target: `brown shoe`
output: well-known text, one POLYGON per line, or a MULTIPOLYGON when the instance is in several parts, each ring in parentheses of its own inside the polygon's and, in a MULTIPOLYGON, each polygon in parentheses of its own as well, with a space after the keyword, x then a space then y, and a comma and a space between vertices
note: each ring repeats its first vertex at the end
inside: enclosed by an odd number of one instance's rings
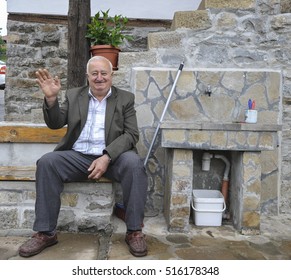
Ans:
POLYGON ((39 232, 35 234, 31 238, 22 245, 20 246, 19 251, 19 255, 23 257, 29 257, 35 255, 39 253, 46 248, 50 246, 54 245, 58 242, 56 232, 53 236, 49 236, 39 232))
POLYGON ((137 257, 142 257, 147 255, 147 247, 145 239, 145 235, 140 231, 135 231, 131 233, 127 233, 126 236, 125 240, 129 247, 129 250, 131 254, 137 257))

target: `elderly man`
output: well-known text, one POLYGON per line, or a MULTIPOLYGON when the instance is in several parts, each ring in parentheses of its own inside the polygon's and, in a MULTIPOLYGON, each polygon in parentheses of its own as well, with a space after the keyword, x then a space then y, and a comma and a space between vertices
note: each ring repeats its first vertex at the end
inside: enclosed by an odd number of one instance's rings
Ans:
POLYGON ((53 77, 46 69, 41 69, 36 72, 37 81, 44 94, 43 112, 45 121, 48 127, 52 129, 59 129, 67 124, 67 132, 54 151, 44 155, 37 161, 35 219, 33 229, 36 233, 19 248, 19 254, 25 258, 39 253, 44 249, 57 243, 56 227, 61 204, 60 199, 64 182, 68 182, 92 179, 98 179, 102 176, 120 182, 122 188, 125 211, 125 221, 127 228, 125 239, 131 253, 138 257, 147 255, 147 248, 144 235, 141 227, 143 222, 147 191, 148 180, 143 163, 136 150, 136 144, 139 138, 136 114, 134 107, 134 94, 112 86, 112 65, 106 58, 99 56, 90 58, 87 65, 87 77, 89 86, 67 90, 65 102, 60 106, 57 97, 61 87, 59 77, 53 77))

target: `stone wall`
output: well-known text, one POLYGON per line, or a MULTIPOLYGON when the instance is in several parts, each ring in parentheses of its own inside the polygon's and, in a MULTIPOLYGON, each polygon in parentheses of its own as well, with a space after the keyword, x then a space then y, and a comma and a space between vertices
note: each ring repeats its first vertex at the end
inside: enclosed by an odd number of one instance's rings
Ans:
MULTIPOLYGON (((164 67, 178 67, 181 61, 185 62, 185 68, 220 68, 241 69, 262 68, 279 70, 282 74, 282 86, 279 121, 284 125, 281 135, 282 139, 278 152, 280 158, 279 165, 279 183, 278 211, 291 213, 291 202, 290 163, 291 159, 290 122, 291 76, 290 67, 290 43, 291 25, 290 2, 276 0, 274 1, 252 0, 244 1, 219 1, 205 0, 205 10, 189 12, 176 12, 172 26, 173 31, 149 34, 148 42, 150 51, 155 52, 158 63, 164 67), (183 28, 181 22, 187 22, 187 28, 183 28)), ((272 169, 276 164, 273 155, 267 154, 262 157, 262 164, 266 169, 266 173, 272 178, 272 169)), ((268 196, 270 200, 276 191, 273 183, 277 180, 274 176, 273 181, 263 186, 263 190, 265 190, 264 199, 268 196)), ((267 177, 263 176, 263 180, 267 177)))
MULTIPOLYGON (((7 63, 5 99, 5 115, 4 117, 5 121, 23 121, 35 123, 42 123, 43 119, 41 110, 43 99, 43 95, 35 81, 35 71, 40 68, 44 68, 51 69, 54 74, 59 76, 62 82, 62 87, 66 89, 67 61, 67 39, 68 33, 66 20, 62 18, 58 18, 54 20, 48 20, 47 24, 40 22, 35 22, 34 20, 24 21, 26 17, 15 17, 15 21, 8 18, 7 63)), ((63 98, 60 95, 60 100, 63 98)))
MULTIPOLYGON (((111 182, 94 183, 76 183, 66 183, 61 198, 62 207, 61 208, 57 226, 58 230, 62 230, 74 232, 96 232, 103 230, 111 224, 111 218, 114 202, 114 190, 111 182)), ((35 183, 26 181, 0 181, 0 236, 11 234, 29 234, 32 229, 35 216, 35 183)))
MULTIPOLYGON (((291 17, 290 0, 245 0, 241 1, 217 0, 204 0, 205 10, 189 12, 177 12, 172 23, 172 30, 164 26, 145 31, 148 37, 147 46, 135 51, 121 53, 120 60, 120 69, 115 74, 115 83, 126 89, 131 89, 131 74, 132 68, 137 66, 178 68, 181 61, 185 62, 185 68, 227 68, 244 69, 261 68, 281 71, 282 79, 279 110, 279 123, 283 123, 283 129, 281 135, 281 144, 278 148, 279 164, 279 178, 272 178, 280 181, 279 190, 275 190, 273 182, 263 185, 265 192, 262 196, 265 201, 271 200, 279 192, 277 211, 282 212, 291 212, 291 184, 290 180, 291 142, 290 128, 291 124, 291 73, 290 69, 291 51, 291 17)), ((48 67, 56 74, 61 76, 64 88, 66 84, 66 44, 67 30, 65 22, 35 22, 22 20, 10 17, 8 21, 8 61, 7 88, 5 92, 5 121, 16 121, 41 122, 40 111, 42 96, 34 81, 34 71, 40 67, 48 67)), ((161 210, 163 206, 163 182, 153 186, 153 181, 151 177, 149 189, 151 194, 148 201, 148 206, 161 210)), ((277 168, 276 157, 272 154, 262 157, 262 167, 266 172, 262 179, 271 178, 273 170, 277 168)), ((149 145, 145 143, 144 150, 149 145)))
MULTIPOLYGON (((67 70, 67 43, 68 37, 67 18, 63 16, 28 15, 10 14, 8 18, 7 62, 6 86, 5 97, 5 121, 25 121, 35 123, 42 123, 43 121, 41 108, 43 100, 43 95, 35 81, 35 71, 40 68, 47 68, 55 75, 60 77, 62 84, 63 94, 67 86, 66 82, 67 70)), ((131 20, 128 26, 127 32, 135 38, 130 42, 125 41, 121 47, 123 52, 141 52, 147 50, 147 36, 149 32, 165 31, 169 29, 170 25, 169 21, 149 20, 131 20)), ((117 82, 119 86, 125 88, 123 80, 117 82)), ((60 101, 65 97, 61 94, 60 101)))

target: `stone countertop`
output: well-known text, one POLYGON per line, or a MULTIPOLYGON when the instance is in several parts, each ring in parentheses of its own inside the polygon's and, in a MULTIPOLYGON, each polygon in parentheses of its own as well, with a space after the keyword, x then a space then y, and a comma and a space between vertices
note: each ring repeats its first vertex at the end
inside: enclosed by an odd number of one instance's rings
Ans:
POLYGON ((164 121, 166 122, 162 122, 160 127, 163 129, 176 129, 180 130, 184 129, 189 130, 200 130, 233 131, 256 131, 260 132, 267 131, 272 132, 281 131, 282 129, 282 125, 274 124, 254 124, 241 122, 227 123, 223 123, 191 122, 184 122, 168 121, 164 121))

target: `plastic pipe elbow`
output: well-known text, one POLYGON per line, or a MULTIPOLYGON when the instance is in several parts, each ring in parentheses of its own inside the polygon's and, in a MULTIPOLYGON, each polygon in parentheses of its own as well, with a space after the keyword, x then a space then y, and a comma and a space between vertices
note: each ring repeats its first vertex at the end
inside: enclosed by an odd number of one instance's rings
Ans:
POLYGON ((218 159, 222 159, 224 162, 226 166, 225 165, 225 169, 223 179, 224 180, 228 181, 229 179, 230 163, 229 161, 225 156, 221 155, 215 155, 214 157, 218 159))

